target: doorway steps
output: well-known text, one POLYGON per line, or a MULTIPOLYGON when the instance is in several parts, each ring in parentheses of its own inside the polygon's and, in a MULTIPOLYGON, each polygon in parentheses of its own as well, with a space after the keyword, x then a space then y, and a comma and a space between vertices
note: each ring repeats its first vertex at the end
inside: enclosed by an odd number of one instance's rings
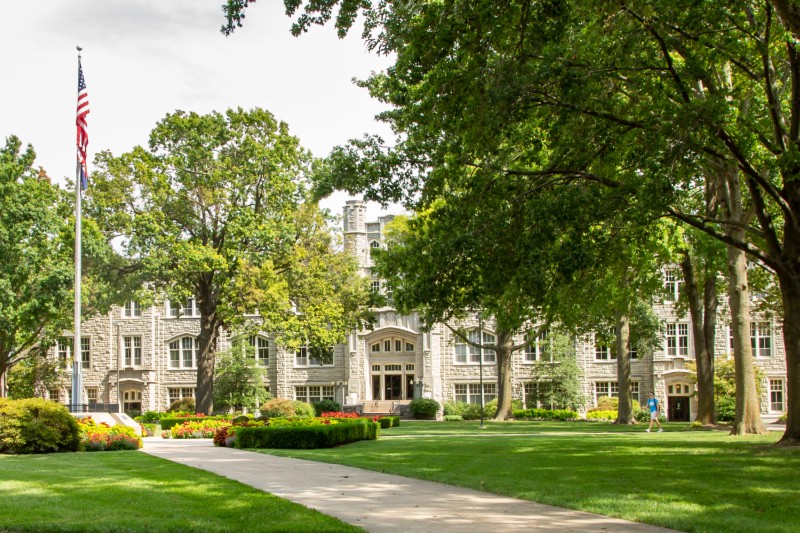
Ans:
POLYGON ((367 417, 382 416, 399 416, 402 418, 407 418, 411 416, 408 407, 410 400, 368 400, 364 402, 363 411, 363 416, 367 417))

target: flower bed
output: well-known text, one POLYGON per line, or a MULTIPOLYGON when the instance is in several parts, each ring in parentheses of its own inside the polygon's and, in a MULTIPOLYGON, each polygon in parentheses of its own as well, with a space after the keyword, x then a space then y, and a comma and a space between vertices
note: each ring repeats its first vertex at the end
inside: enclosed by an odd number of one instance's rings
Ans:
POLYGON ((110 426, 105 423, 98 423, 90 417, 85 417, 77 421, 81 434, 81 440, 82 448, 86 451, 104 451, 135 450, 142 447, 142 439, 133 428, 123 425, 118 425, 110 426))
POLYGON ((217 430, 224 427, 226 428, 231 426, 231 421, 227 420, 220 420, 209 418, 185 421, 180 425, 172 425, 169 431, 162 431, 162 438, 188 439, 195 438, 213 438, 217 430))
POLYGON ((207 416, 202 413, 197 413, 193 414, 189 413, 190 414, 179 414, 174 416, 164 417, 160 419, 160 425, 163 431, 168 431, 174 426, 179 426, 188 421, 194 422, 201 421, 218 421, 222 420, 230 422, 231 418, 228 416, 207 416))

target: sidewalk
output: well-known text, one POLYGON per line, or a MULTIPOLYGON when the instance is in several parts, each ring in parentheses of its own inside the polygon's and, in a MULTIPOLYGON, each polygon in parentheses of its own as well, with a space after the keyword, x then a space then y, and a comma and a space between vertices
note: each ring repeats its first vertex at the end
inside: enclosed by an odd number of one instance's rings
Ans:
POLYGON ((159 457, 221 475, 306 506, 376 533, 423 532, 452 533, 473 533, 480 530, 499 532, 512 531, 609 532, 664 533, 672 530, 576 511, 569 510, 437 483, 423 481, 343 466, 280 457, 228 448, 214 447, 210 439, 171 440, 153 437, 144 439, 144 452, 159 457))

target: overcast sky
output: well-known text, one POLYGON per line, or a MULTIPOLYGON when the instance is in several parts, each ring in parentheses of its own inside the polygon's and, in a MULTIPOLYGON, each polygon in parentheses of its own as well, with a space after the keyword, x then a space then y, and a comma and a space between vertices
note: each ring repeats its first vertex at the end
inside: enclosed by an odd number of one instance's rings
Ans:
MULTIPOLYGON (((89 161, 98 150, 110 149, 116 156, 148 141, 149 133, 160 119, 177 109, 202 113, 234 107, 263 107, 288 124, 291 132, 316 156, 326 156, 333 147, 369 131, 391 137, 388 127, 372 120, 383 107, 350 81, 384 69, 391 61, 367 52, 358 31, 340 41, 332 28, 316 28, 297 39, 289 34, 291 20, 283 13, 283 0, 260 0, 248 9, 245 26, 226 39, 219 30, 224 20, 221 8, 223 0, 40 0, 0 2, 0 19, 5 22, 1 37, 5 81, 0 84, 0 128, 3 138, 13 134, 35 147, 38 162, 56 182, 75 177, 75 115, 77 88, 77 45, 83 46, 82 61, 90 102, 89 127, 89 161)), ((347 196, 338 194, 322 204, 338 215, 347 196)), ((377 216, 380 208, 370 205, 370 218, 377 216)))

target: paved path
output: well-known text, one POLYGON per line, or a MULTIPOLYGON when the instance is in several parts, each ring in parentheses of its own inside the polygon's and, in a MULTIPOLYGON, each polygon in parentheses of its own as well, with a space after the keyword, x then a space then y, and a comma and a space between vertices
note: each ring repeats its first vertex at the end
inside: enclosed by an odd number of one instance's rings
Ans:
POLYGON ((523 531, 664 533, 672 530, 572 510, 564 509, 457 487, 343 466, 274 456, 228 448, 214 447, 210 439, 182 440, 145 438, 143 452, 221 475, 338 518, 376 533, 425 532, 450 533, 473 533, 480 530, 496 532, 523 531))

